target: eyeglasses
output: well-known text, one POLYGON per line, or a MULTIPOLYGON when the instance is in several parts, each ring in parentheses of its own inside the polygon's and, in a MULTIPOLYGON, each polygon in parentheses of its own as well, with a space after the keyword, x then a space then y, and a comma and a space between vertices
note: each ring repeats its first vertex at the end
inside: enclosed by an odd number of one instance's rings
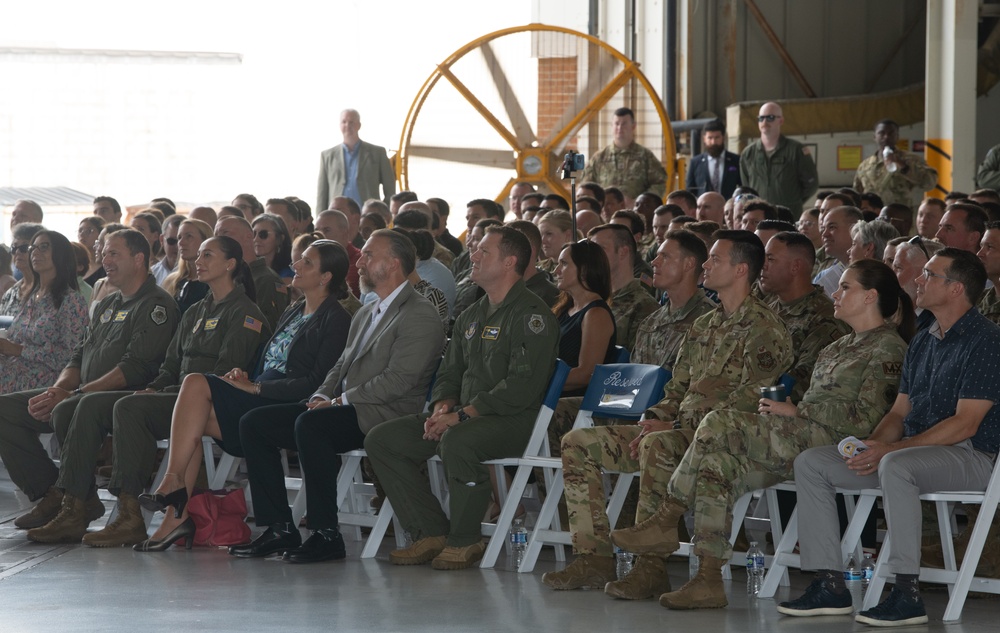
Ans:
POLYGON ((168 246, 176 246, 179 242, 178 238, 174 237, 166 237, 165 240, 168 246))
POLYGON ((37 250, 43 253, 49 252, 51 249, 51 244, 43 242, 30 246, 27 250, 28 253, 31 253, 37 250))
POLYGON ((271 233, 269 230, 262 230, 254 232, 254 237, 264 240, 268 239, 271 233))
POLYGON ((931 257, 924 243, 923 238, 919 235, 914 236, 914 237, 907 241, 907 244, 915 245, 919 247, 924 254, 928 261, 931 257))
POLYGON ((25 254, 29 252, 30 248, 30 244, 20 244, 11 248, 13 254, 25 254))
POLYGON ((946 283, 957 281, 957 280, 950 278, 946 276, 935 273, 925 267, 923 270, 922 276, 925 281, 928 281, 931 277, 941 279, 946 283))
POLYGON ((758 122, 774 122, 778 117, 778 115, 769 114, 767 115, 761 115, 757 117, 758 122))

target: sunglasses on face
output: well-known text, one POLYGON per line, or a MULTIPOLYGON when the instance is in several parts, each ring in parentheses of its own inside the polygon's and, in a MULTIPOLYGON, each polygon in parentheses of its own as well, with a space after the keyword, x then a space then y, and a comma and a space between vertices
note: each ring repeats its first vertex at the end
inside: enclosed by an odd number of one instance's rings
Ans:
POLYGON ((254 235, 255 237, 263 240, 267 240, 271 233, 269 230, 261 230, 255 232, 254 235))
POLYGON ((12 247, 12 253, 17 254, 24 254, 28 253, 30 249, 30 245, 26 244, 21 244, 16 246, 12 247))
POLYGON ((178 243, 178 238, 174 237, 166 237, 165 240, 168 246, 176 246, 178 243))
POLYGON ((758 122, 774 122, 778 118, 777 115, 770 114, 768 115, 761 115, 757 117, 758 122))

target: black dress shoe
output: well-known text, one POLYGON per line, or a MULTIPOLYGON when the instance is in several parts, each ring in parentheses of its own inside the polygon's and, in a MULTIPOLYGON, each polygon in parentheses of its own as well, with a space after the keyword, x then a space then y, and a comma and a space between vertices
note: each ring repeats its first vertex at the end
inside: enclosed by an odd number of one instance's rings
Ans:
POLYGON ((292 563, 310 563, 342 559, 346 557, 346 550, 342 536, 337 528, 324 528, 314 531, 300 547, 290 550, 285 554, 283 559, 292 563))
POLYGON ((301 536, 296 525, 289 523, 282 523, 269 526, 267 530, 248 544, 231 546, 228 553, 233 556, 245 558, 263 557, 275 553, 283 552, 299 547, 302 543, 301 536))

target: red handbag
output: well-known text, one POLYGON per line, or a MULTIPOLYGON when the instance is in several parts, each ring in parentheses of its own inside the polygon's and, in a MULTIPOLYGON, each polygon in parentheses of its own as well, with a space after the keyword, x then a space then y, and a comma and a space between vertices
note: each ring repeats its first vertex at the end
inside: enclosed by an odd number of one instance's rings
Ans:
POLYGON ((194 544, 200 546, 226 546, 246 543, 250 541, 251 531, 245 520, 248 512, 244 491, 240 488, 229 491, 205 491, 195 494, 188 502, 187 509, 196 526, 194 544))

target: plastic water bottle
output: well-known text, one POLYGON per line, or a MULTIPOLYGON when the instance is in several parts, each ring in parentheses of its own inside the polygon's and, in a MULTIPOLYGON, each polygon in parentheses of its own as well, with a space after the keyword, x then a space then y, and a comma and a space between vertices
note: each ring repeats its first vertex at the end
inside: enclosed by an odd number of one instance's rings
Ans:
POLYGON ((856 609, 862 605, 862 580, 863 574, 861 568, 857 565, 855 557, 852 553, 848 560, 844 573, 844 578, 846 586, 852 597, 852 601, 856 609))
POLYGON ((898 165, 893 161, 888 160, 895 154, 893 148, 886 146, 883 151, 883 157, 886 167, 887 171, 890 173, 895 173, 898 169, 898 165))
POLYGON ((746 555, 747 565, 747 595, 756 597, 763 583, 765 572, 764 552, 758 547, 757 541, 751 541, 749 550, 746 555))
POLYGON ((615 549, 616 565, 616 575, 618 580, 624 579, 632 570, 634 562, 634 555, 617 546, 615 549))
POLYGON ((862 594, 864 594, 867 590, 873 577, 874 573, 875 564, 871 553, 865 553, 861 567, 862 577, 861 583, 862 589, 862 594))
POLYGON ((699 571, 700 565, 700 559, 693 553, 689 555, 689 579, 694 579, 697 575, 699 571))
POLYGON ((511 546, 511 556, 513 560, 515 570, 519 568, 523 560, 527 545, 527 530, 522 519, 516 518, 513 522, 510 532, 509 538, 511 546))

